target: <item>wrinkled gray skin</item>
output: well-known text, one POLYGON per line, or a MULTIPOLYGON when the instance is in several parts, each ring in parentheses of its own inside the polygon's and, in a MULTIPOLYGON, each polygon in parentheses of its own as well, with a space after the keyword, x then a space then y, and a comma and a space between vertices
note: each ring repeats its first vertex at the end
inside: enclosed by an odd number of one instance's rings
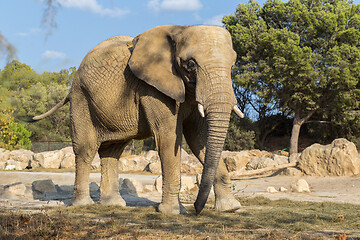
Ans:
POLYGON ((84 205, 93 203, 89 193, 89 180, 90 164, 97 151, 101 158, 101 170, 100 203, 105 204, 126 205, 119 193, 119 187, 117 162, 124 148, 131 139, 143 139, 154 135, 161 162, 163 180, 162 201, 158 208, 159 212, 172 213, 185 213, 186 211, 179 201, 180 179, 180 148, 183 134, 193 153, 204 165, 200 187, 195 206, 196 212, 201 213, 213 185, 215 193, 215 209, 219 211, 229 211, 237 209, 241 206, 231 192, 231 183, 225 164, 219 161, 227 131, 231 111, 236 102, 231 83, 231 68, 236 58, 230 35, 224 28, 210 26, 183 26, 167 25, 150 29, 134 39, 124 36, 113 37, 101 43, 89 52, 78 69, 78 76, 73 83, 71 97, 71 116, 73 145, 76 158, 76 175, 73 205, 84 205), (204 110, 204 117, 198 112, 198 103, 204 110))

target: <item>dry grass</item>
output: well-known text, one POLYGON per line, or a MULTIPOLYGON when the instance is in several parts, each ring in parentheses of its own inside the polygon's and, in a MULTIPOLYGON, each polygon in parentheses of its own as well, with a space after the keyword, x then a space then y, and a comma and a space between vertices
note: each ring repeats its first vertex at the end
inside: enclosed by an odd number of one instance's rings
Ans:
POLYGON ((236 213, 218 213, 210 209, 206 209, 199 215, 194 214, 193 208, 188 207, 188 215, 168 215, 157 213, 153 207, 117 207, 96 205, 84 207, 67 207, 30 214, 18 212, 0 212, 0 239, 131 239, 337 239, 346 232, 348 239, 360 239, 360 206, 347 204, 298 202, 283 200, 272 201, 264 198, 243 199, 243 209, 236 213))

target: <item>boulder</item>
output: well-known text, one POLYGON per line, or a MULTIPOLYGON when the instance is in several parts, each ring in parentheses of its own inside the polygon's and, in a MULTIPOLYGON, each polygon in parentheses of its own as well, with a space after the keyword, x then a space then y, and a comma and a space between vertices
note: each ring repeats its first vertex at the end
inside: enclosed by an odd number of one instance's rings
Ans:
POLYGON ((91 182, 89 185, 89 191, 91 192, 95 192, 100 191, 100 189, 99 185, 95 182, 91 182))
POLYGON ((266 191, 270 193, 276 193, 279 191, 275 189, 276 188, 271 186, 267 188, 266 191))
POLYGON ((189 175, 196 175, 197 173, 201 173, 203 167, 199 160, 192 154, 187 153, 184 149, 181 149, 181 173, 189 175))
POLYGON ((160 160, 159 156, 157 151, 151 150, 148 151, 144 153, 146 154, 144 156, 147 161, 151 163, 151 162, 155 162, 160 160))
POLYGON ((282 170, 281 175, 290 176, 295 176, 297 177, 302 176, 304 175, 302 171, 299 168, 295 167, 288 167, 290 168, 286 168, 282 170))
POLYGON ((143 192, 144 189, 142 183, 132 178, 127 178, 123 179, 120 179, 120 188, 122 193, 124 193, 132 195, 137 195, 137 193, 143 192))
POLYGON ((154 174, 161 174, 161 162, 159 161, 155 161, 157 162, 150 162, 145 169, 147 171, 154 174))
POLYGON ((16 170, 16 166, 15 165, 7 164, 5 168, 5 170, 16 170))
POLYGON ((74 190, 74 185, 60 185, 59 187, 60 191, 67 192, 71 192, 71 194, 74 190))
POLYGON ((24 162, 16 161, 12 159, 10 159, 6 161, 6 165, 5 170, 16 170, 20 171, 24 169, 28 166, 28 163, 24 162))
POLYGON ((34 154, 34 161, 39 162, 40 166, 44 168, 49 168, 56 169, 60 168, 60 166, 62 159, 64 155, 64 152, 60 150, 55 150, 57 151, 50 151, 34 154))
POLYGON ((147 192, 153 192, 155 188, 154 185, 145 185, 144 188, 144 190, 142 191, 147 192))
POLYGON ((5 170, 6 166, 6 162, 0 162, 0 170, 5 170))
POLYGON ((10 151, 8 150, 6 150, 2 148, 0 148, 0 162, 6 162, 10 157, 10 151))
POLYGON ((224 161, 228 171, 230 172, 237 171, 245 167, 254 155, 249 151, 234 152, 228 151, 223 151, 221 155, 221 160, 224 161))
POLYGON ((57 190, 55 184, 50 179, 48 180, 38 180, 33 182, 32 185, 32 190, 35 191, 39 193, 53 193, 57 192, 57 190))
POLYGON ((285 156, 277 155, 275 154, 273 157, 273 159, 277 165, 281 165, 289 163, 289 158, 285 156))
POLYGON ((180 192, 189 191, 196 187, 196 184, 194 178, 190 176, 181 176, 181 185, 180 192))
POLYGON ((129 156, 120 158, 118 168, 119 166, 119 172, 127 172, 132 171, 130 172, 139 171, 144 171, 149 162, 143 157, 135 155, 131 155, 129 156))
POLYGON ((246 165, 246 169, 248 170, 252 170, 264 168, 274 166, 278 165, 277 164, 272 158, 266 157, 255 157, 250 160, 250 162, 246 165))
POLYGON ((343 138, 339 139, 335 139, 331 144, 327 145, 314 144, 307 148, 301 153, 299 162, 298 167, 304 172, 308 175, 319 176, 352 176, 360 174, 360 160, 355 144, 343 138))
POLYGON ((12 159, 16 161, 26 163, 26 164, 32 161, 34 153, 32 151, 24 149, 18 149, 20 150, 15 150, 10 152, 9 157, 9 159, 12 159))
POLYGON ((310 192, 310 188, 306 180, 302 179, 300 179, 291 184, 291 190, 294 192, 302 193, 303 192, 308 192, 308 193, 310 192))
POLYGON ((72 153, 65 153, 60 163, 60 168, 75 168, 75 155, 72 153))
POLYGON ((16 183, 4 186, 4 193, 8 195, 23 196, 27 193, 26 192, 27 189, 24 183, 19 182, 17 183, 16 183))

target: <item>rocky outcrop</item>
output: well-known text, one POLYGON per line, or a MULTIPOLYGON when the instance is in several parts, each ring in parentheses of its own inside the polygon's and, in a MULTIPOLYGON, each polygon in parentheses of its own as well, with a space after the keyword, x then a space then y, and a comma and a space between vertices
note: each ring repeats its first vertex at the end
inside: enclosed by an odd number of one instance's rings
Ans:
MULTIPOLYGON (((323 146, 319 144, 315 144, 307 148, 301 153, 293 155, 289 157, 258 150, 248 150, 237 152, 223 151, 221 157, 232 177, 242 176, 246 173, 250 175, 249 171, 271 168, 278 169, 289 163, 299 163, 298 166, 285 169, 281 174, 292 176, 310 175, 317 176, 352 176, 360 174, 360 160, 355 145, 345 139, 336 139, 331 144, 323 146)), ((10 151, 0 148, 0 170, 22 170, 26 168, 35 168, 39 167, 44 168, 75 168, 75 158, 72 147, 68 147, 60 150, 38 153, 34 153, 28 150, 21 149, 21 150, 10 151)), ((134 155, 121 157, 118 163, 119 173, 146 171, 155 174, 161 174, 161 165, 159 156, 157 151, 151 151, 143 152, 142 156, 134 155)), ((195 175, 202 172, 202 165, 195 156, 181 149, 181 173, 188 175, 195 175)), ((101 167, 101 161, 97 153, 91 165, 93 170, 99 170, 101 167)))
POLYGON ((355 144, 345 139, 342 138, 334 140, 331 144, 327 145, 314 144, 304 150, 301 154, 299 158, 299 162, 298 167, 302 171, 307 175, 318 176, 352 176, 360 174, 360 160, 358 152, 356 148, 355 144))

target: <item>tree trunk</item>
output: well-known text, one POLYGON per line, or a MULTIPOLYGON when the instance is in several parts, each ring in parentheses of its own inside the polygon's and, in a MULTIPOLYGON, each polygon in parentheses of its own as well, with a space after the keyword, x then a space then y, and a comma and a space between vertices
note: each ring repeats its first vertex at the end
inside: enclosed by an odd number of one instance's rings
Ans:
POLYGON ((293 122, 293 124, 290 141, 290 148, 289 152, 290 156, 295 153, 298 153, 298 142, 300 131, 300 129, 303 123, 300 118, 300 117, 295 114, 293 122))
POLYGON ((298 153, 298 142, 300 133, 300 129, 303 124, 315 113, 318 108, 318 107, 309 112, 308 115, 303 118, 301 118, 301 116, 300 111, 295 111, 291 136, 290 141, 290 147, 289 152, 290 156, 295 153, 298 153))

